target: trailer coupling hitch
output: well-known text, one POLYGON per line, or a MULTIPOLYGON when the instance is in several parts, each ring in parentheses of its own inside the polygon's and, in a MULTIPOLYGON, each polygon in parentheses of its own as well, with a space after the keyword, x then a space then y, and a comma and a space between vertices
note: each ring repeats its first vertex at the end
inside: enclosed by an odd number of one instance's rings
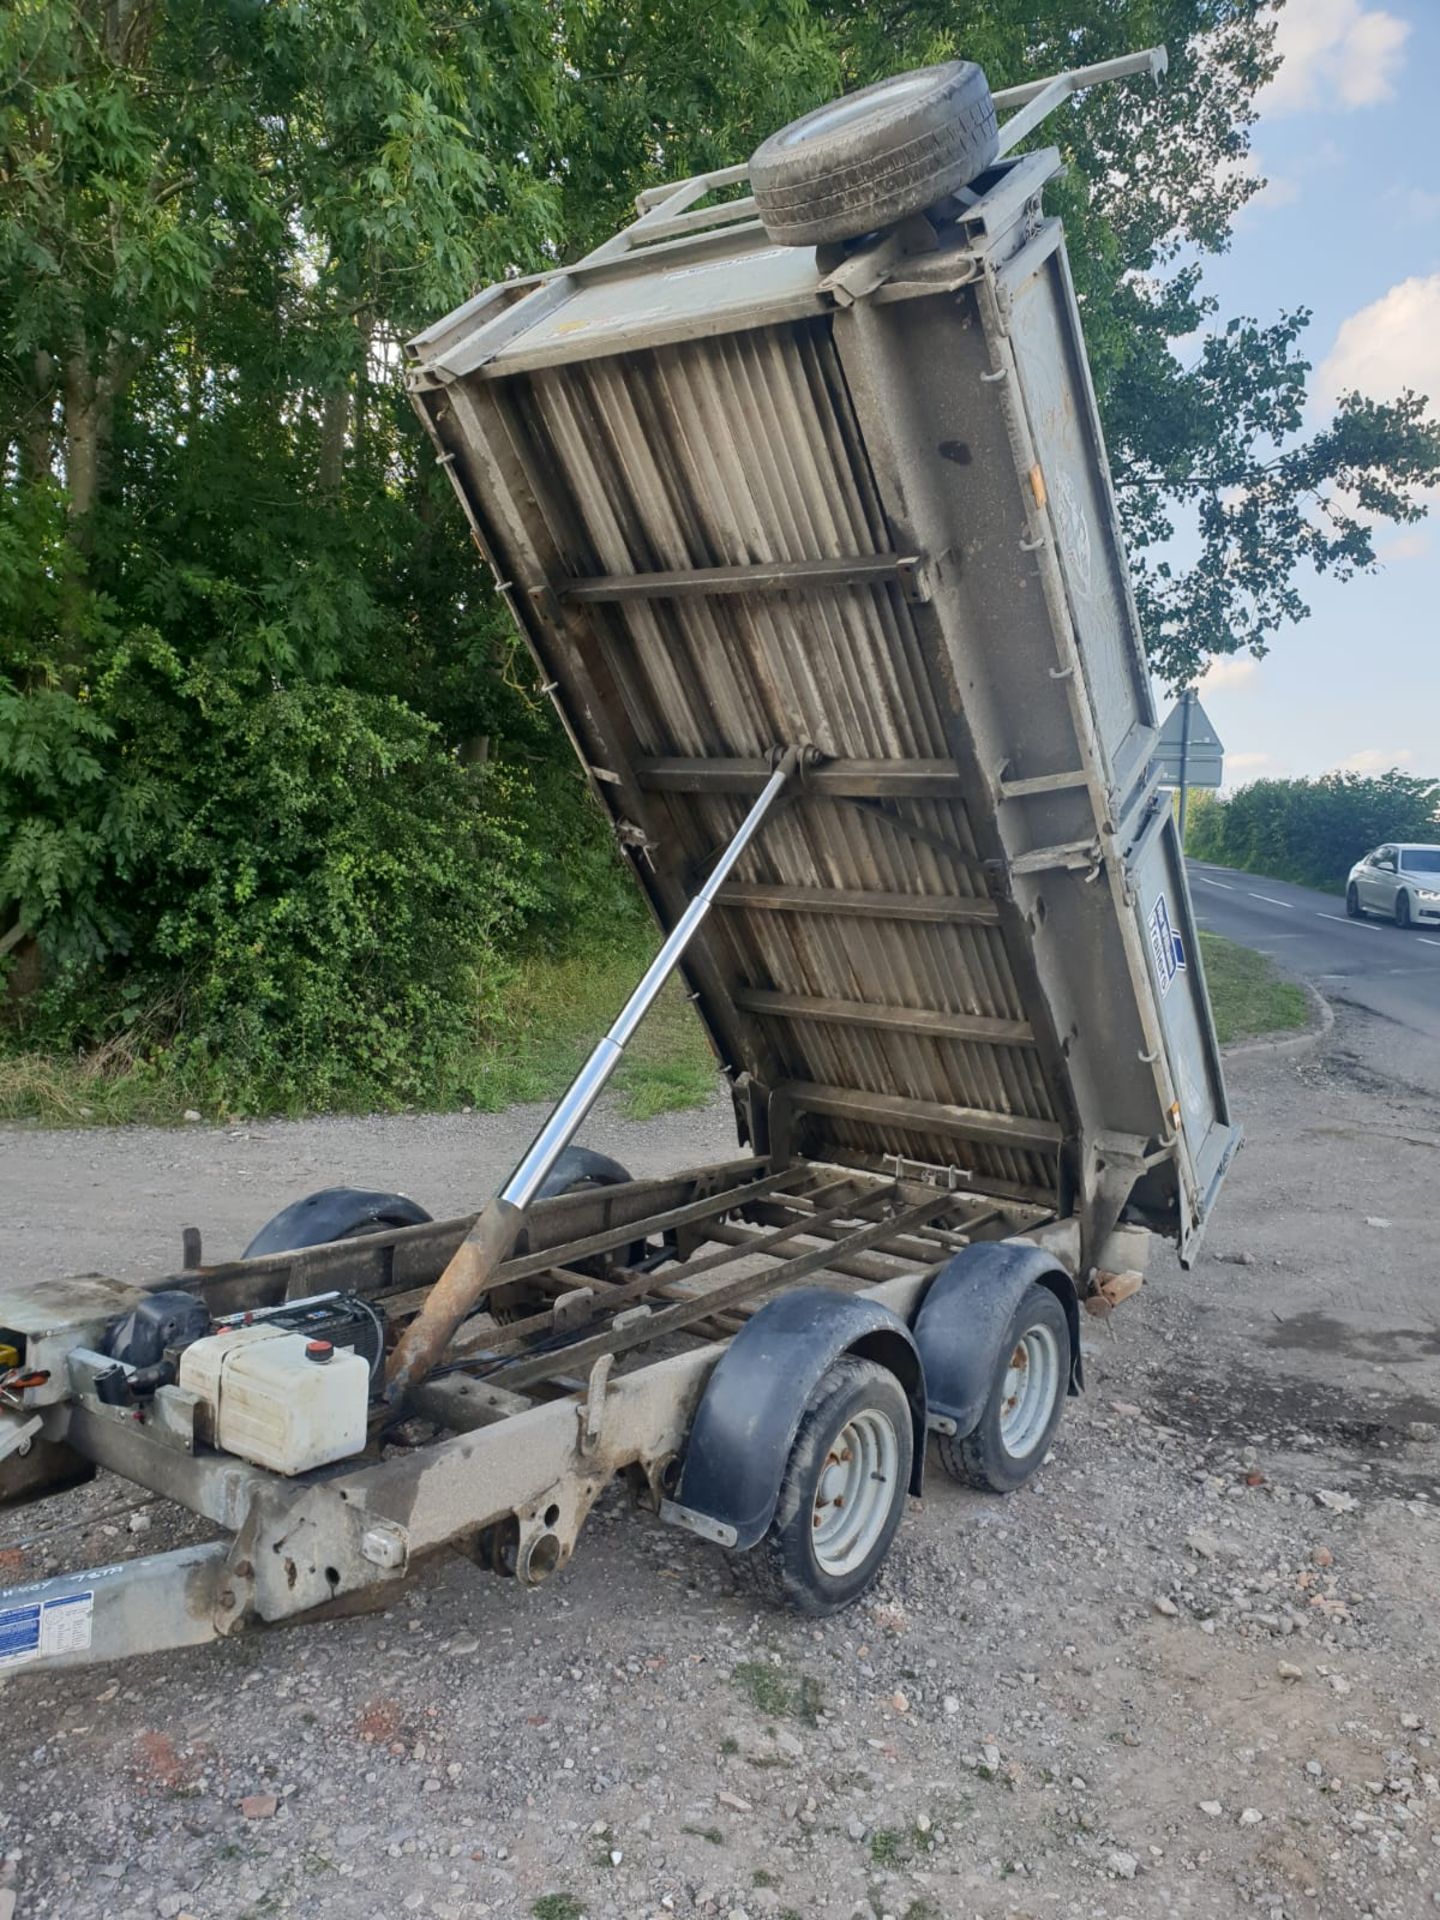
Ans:
POLYGON ((772 771, 737 832, 678 921, 608 1033, 598 1043, 504 1187, 487 1202, 392 1353, 384 1393, 388 1405, 395 1410, 440 1360, 457 1330, 499 1280, 504 1263, 514 1252, 528 1211, 562 1152, 573 1140, 625 1052, 627 1046, 709 912, 716 896, 793 775, 800 778, 823 757, 812 745, 793 745, 772 751, 772 771))

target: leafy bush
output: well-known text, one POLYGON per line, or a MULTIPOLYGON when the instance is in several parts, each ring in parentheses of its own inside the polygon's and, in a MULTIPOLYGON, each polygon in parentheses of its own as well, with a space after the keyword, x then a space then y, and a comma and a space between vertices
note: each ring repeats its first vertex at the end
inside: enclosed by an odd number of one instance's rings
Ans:
POLYGON ((17 1039, 30 1048, 99 1046, 164 1001, 170 1010, 149 1051, 171 1048, 171 1067, 225 1106, 326 1106, 338 1097, 415 1098, 493 1004, 499 954, 542 899, 534 878, 541 860, 523 826, 529 787, 503 766, 467 769, 438 748, 434 726, 393 698, 332 686, 283 687, 182 665, 159 644, 119 655, 95 691, 94 708, 62 696, 16 704, 33 724, 3 740, 10 777, 0 784, 0 806, 15 810, 5 885, 48 898, 51 966, 45 990, 19 1009, 17 1039), (95 779, 93 742, 109 763, 103 803, 87 804, 95 779))
POLYGON ((1186 851, 1193 857, 1322 888, 1341 888, 1354 861, 1382 840, 1432 841, 1440 836, 1440 780, 1415 777, 1393 770, 1375 778, 1341 771, 1310 779, 1274 779, 1255 782, 1226 797, 1192 796, 1187 824, 1186 851))

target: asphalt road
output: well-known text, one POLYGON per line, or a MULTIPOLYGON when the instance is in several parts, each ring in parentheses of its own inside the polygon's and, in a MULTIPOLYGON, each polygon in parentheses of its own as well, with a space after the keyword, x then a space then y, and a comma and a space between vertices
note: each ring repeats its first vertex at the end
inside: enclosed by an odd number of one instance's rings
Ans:
POLYGON ((1312 981, 1327 998, 1354 1004, 1431 1040, 1440 1040, 1440 929, 1402 930, 1388 922, 1372 919, 1352 921, 1346 917, 1343 897, 1191 860, 1188 864, 1193 901, 1201 927, 1270 955, 1286 971, 1312 981))

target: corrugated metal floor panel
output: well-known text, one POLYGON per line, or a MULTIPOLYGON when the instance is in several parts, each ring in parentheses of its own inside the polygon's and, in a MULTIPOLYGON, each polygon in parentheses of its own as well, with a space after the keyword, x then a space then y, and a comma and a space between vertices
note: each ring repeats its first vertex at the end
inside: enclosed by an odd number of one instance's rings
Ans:
MULTIPOLYGON (((546 476, 540 507, 572 577, 624 576, 677 569, 836 559, 889 552, 891 542, 826 324, 808 323, 753 331, 517 377, 494 388, 525 471, 546 476)), ((640 760, 759 759, 780 743, 806 741, 839 761, 944 762, 951 756, 944 711, 898 582, 787 592, 626 601, 589 610, 640 760)), ((749 993, 1020 1024, 1027 1016, 999 924, 919 924, 889 917, 761 910, 728 904, 703 935, 744 1006, 749 993)), ((782 1079, 1056 1125, 1057 1105, 1033 1043, 941 1036, 763 1007, 757 1013, 782 1079)), ((802 792, 769 823, 734 878, 781 887, 887 892, 899 871, 916 895, 986 898, 966 811, 959 799, 893 799, 860 803, 802 792), (958 851, 959 859, 896 828, 896 817, 958 851)), ((744 797, 668 790, 652 802, 666 811, 697 875, 741 822, 744 797)), ((1048 1143, 1011 1145, 956 1133, 945 1157, 980 1176, 1053 1192, 1057 1153, 1048 1143)), ((812 1122, 830 1142, 862 1153, 934 1158, 933 1131, 833 1113, 812 1122)))
POLYGON ((784 750, 788 778, 686 954, 685 976, 736 1089, 739 1136, 761 1152, 876 1164, 885 1153, 973 1173, 976 1186, 1074 1210, 1092 1263, 1122 1216, 1167 1234, 1189 1255, 1236 1148, 1175 822, 1157 783, 1154 698, 1063 234, 1042 203, 1061 157, 1051 149, 999 161, 962 201, 844 248, 784 248, 730 203, 703 205, 733 174, 676 184, 677 220, 635 224, 575 265, 489 290, 411 344, 414 400, 638 880, 666 930, 676 927, 784 750))

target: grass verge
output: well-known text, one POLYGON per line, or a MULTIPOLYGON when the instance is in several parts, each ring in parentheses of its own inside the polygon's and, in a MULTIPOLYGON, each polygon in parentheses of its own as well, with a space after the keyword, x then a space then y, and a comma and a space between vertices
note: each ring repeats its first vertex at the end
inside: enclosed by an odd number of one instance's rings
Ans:
MULTIPOLYGON (((478 1048, 459 1076, 473 1106, 488 1113, 517 1103, 557 1098, 621 1009, 652 955, 649 947, 563 960, 536 960, 521 966, 507 995, 504 1024, 478 1048)), ((705 1035, 678 979, 672 979, 642 1024, 612 1082, 626 1118, 643 1119, 700 1104, 716 1090, 717 1069, 705 1035)))
MULTIPOLYGON (((566 959, 534 958, 518 965, 505 991, 503 1017, 453 1064, 430 1104, 445 1111, 464 1106, 488 1112, 558 1097, 621 1007, 650 957, 649 945, 638 944, 566 959)), ((0 1120, 54 1126, 180 1123, 188 1110, 213 1120, 233 1117, 216 1109, 205 1088, 159 1054, 117 1043, 79 1059, 35 1052, 0 1055, 0 1120)), ((646 1119, 703 1104, 719 1084, 709 1045, 678 981, 672 981, 642 1025, 612 1083, 622 1111, 629 1119, 646 1119)), ((1215 935, 1200 935, 1218 1034, 1223 1044, 1267 1033, 1303 1029, 1310 1017, 1304 990, 1282 979, 1266 957, 1215 935)))
MULTIPOLYGON (((623 1005, 653 953, 653 944, 638 942, 617 949, 561 959, 536 957, 517 964, 503 994, 504 1015, 453 1061, 427 1105, 443 1111, 467 1106, 490 1113, 521 1102, 553 1100, 560 1094, 623 1005)), ((187 1110, 213 1121, 237 1117, 217 1103, 204 1082, 137 1038, 75 1058, 39 1052, 0 1053, 0 1120, 54 1126, 181 1123, 187 1110)), ((703 1103, 719 1086, 715 1063, 697 1017, 676 980, 671 982, 642 1025, 612 1083, 622 1111, 628 1118, 643 1119, 703 1103)), ((374 1101, 330 1102, 330 1111, 369 1110, 374 1101)))
POLYGON ((1269 957, 1217 935, 1202 932, 1199 936, 1208 987, 1219 1041, 1225 1044, 1264 1035, 1305 1029, 1310 1019, 1309 1002, 1303 988, 1281 977, 1269 957))

